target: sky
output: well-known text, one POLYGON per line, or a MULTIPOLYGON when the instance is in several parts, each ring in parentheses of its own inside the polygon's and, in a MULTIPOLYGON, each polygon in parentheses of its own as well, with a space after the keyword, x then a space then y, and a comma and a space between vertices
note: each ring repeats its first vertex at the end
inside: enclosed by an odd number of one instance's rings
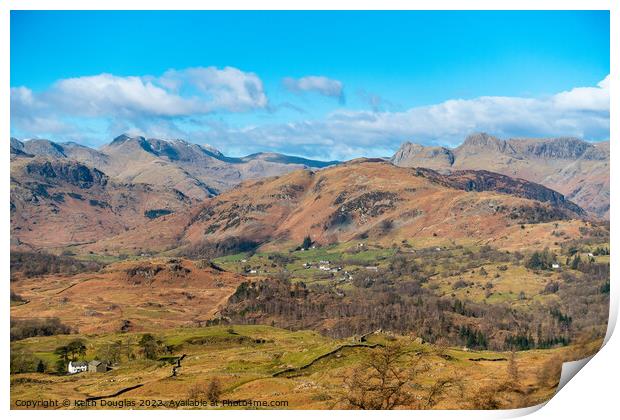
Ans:
POLYGON ((457 146, 470 133, 484 131, 502 138, 574 136, 591 141, 609 140, 609 11, 587 11, 235 12, 191 11, 11 11, 11 136, 79 142, 96 148, 122 133, 169 139, 181 138, 200 144, 208 144, 233 157, 266 150, 320 159, 347 159, 363 156, 390 156, 404 140, 429 145, 457 146))

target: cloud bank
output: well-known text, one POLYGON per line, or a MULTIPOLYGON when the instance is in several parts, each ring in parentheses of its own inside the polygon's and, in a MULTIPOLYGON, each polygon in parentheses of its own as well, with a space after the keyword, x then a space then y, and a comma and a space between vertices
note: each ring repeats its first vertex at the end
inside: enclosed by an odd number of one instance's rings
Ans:
MULTIPOLYGON (((253 125, 231 125, 221 113, 256 112, 270 107, 261 79, 255 74, 232 68, 201 67, 181 70, 170 70, 160 76, 124 77, 107 74, 59 80, 44 92, 34 92, 26 87, 11 88, 11 110, 12 132, 25 133, 29 136, 64 136, 79 142, 80 136, 95 135, 97 129, 83 122, 89 119, 105 120, 112 134, 133 129, 155 136, 166 137, 183 137, 191 141, 209 143, 230 154, 244 154, 259 151, 274 151, 325 159, 347 159, 360 156, 389 156, 404 141, 454 146, 460 144, 466 135, 473 132, 485 131, 500 137, 542 137, 573 136, 591 140, 609 140, 609 75, 595 86, 578 87, 543 97, 521 97, 487 96, 469 99, 451 99, 437 104, 415 107, 400 111, 387 111, 371 100, 369 109, 349 109, 339 105, 322 119, 299 120, 286 123, 265 123, 258 117, 253 125)), ((336 98, 343 93, 342 83, 318 75, 285 81, 286 88, 295 92, 315 91, 325 96, 336 98)))
POLYGON ((56 82, 47 90, 37 93, 24 86, 11 88, 11 127, 34 134, 43 132, 62 134, 66 127, 64 120, 79 118, 104 118, 116 121, 120 120, 139 122, 146 120, 163 119, 218 112, 241 112, 265 108, 269 105, 261 79, 254 73, 245 72, 235 68, 198 67, 181 70, 169 70, 160 77, 146 76, 118 76, 105 73, 97 75, 63 79, 56 82))
POLYGON ((308 156, 335 159, 344 159, 362 155, 369 156, 387 156, 392 154, 404 140, 427 144, 455 146, 461 143, 468 133, 484 131, 503 138, 516 137, 548 137, 571 136, 592 140, 609 140, 609 75, 595 87, 580 87, 542 98, 488 96, 471 99, 453 99, 438 104, 412 108, 402 112, 378 112, 361 110, 337 110, 322 120, 305 121, 286 124, 233 128, 221 128, 204 133, 200 136, 212 144, 258 144, 281 151, 302 153, 308 156))

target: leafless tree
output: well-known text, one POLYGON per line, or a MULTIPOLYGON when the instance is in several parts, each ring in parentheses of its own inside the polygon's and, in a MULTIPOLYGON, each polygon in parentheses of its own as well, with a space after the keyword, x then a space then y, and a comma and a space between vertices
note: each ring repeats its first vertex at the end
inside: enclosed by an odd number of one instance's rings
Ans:
POLYGON ((428 388, 422 387, 419 382, 420 375, 428 371, 430 366, 427 360, 430 354, 422 352, 414 352, 400 342, 396 341, 383 346, 373 349, 365 359, 343 380, 343 391, 341 400, 347 408, 363 409, 387 410, 401 408, 424 409, 433 407, 443 399, 448 389, 456 385, 459 381, 454 377, 447 377, 439 379, 428 388))

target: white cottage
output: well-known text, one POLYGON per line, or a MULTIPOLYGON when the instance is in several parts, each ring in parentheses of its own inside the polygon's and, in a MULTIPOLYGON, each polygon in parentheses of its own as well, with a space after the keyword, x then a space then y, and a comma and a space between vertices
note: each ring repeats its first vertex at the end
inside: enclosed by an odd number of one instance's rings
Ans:
POLYGON ((67 369, 69 374, 74 374, 87 371, 88 369, 88 363, 84 361, 70 361, 67 369))

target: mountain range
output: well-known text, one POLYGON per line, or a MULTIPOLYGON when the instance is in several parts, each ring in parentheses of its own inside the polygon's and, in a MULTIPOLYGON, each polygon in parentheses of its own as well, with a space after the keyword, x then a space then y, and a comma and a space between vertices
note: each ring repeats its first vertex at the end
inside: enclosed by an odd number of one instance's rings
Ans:
POLYGON ((296 169, 325 167, 338 162, 325 162, 274 153, 259 153, 239 158, 227 157, 217 150, 207 146, 202 146, 182 140, 163 140, 122 134, 98 150, 71 142, 59 143, 43 139, 34 139, 23 142, 11 137, 11 156, 33 156, 53 158, 68 158, 98 169, 111 176, 124 182, 143 183, 177 189, 192 198, 201 199, 216 195, 236 185, 243 180, 279 175, 296 169))
POLYGON ((391 162, 398 166, 407 167, 423 167, 437 170, 444 173, 462 169, 486 170, 542 184, 561 193, 596 217, 604 219, 609 218, 609 193, 610 189, 609 172, 610 151, 608 142, 591 143, 575 138, 525 139, 513 139, 503 140, 485 133, 469 135, 460 146, 453 148, 434 146, 425 146, 409 142, 404 143, 391 158, 391 162))
POLYGON ((609 217, 609 144, 592 144, 577 139, 501 140, 483 133, 469 136, 462 145, 454 149, 404 143, 391 159, 358 159, 342 163, 318 161, 273 153, 259 153, 240 158, 228 157, 212 147, 196 145, 183 140, 165 140, 121 135, 98 150, 70 142, 60 143, 40 139, 21 141, 11 137, 11 246, 30 249, 49 249, 77 245, 98 253, 114 252, 135 253, 214 246, 216 250, 299 243, 306 235, 323 244, 371 237, 378 241, 399 241, 410 237, 417 238, 465 236, 485 241, 518 225, 558 220, 609 217))

